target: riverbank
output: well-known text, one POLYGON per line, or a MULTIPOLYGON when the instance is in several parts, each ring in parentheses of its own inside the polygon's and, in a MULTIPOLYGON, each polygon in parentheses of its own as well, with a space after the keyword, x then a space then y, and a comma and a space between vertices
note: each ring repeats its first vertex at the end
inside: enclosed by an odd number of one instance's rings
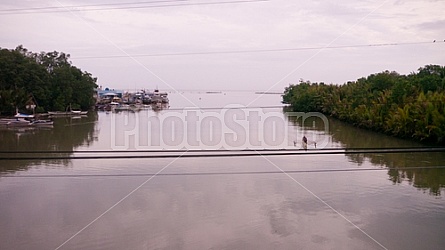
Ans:
POLYGON ((0 93, 0 115, 15 115, 17 111, 27 113, 43 113, 47 111, 65 111, 68 106, 73 109, 86 110, 90 109, 95 103, 94 93, 97 87, 96 80, 91 74, 76 67, 69 61, 69 55, 62 52, 47 52, 34 53, 19 45, 16 49, 0 49, 0 80, 1 84, 0 93))
POLYGON ((359 127, 369 129, 402 138, 413 139, 417 141, 439 145, 445 145, 445 66, 428 65, 419 69, 417 73, 412 73, 408 75, 401 75, 396 72, 385 71, 341 85, 336 85, 304 81, 286 88, 283 97, 283 102, 291 105, 292 111, 307 112, 320 112, 359 127))

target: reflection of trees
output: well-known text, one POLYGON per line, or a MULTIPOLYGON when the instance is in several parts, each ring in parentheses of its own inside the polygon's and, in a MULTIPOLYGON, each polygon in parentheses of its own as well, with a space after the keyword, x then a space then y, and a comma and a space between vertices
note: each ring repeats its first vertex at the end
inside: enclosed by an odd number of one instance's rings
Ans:
MULTIPOLYGON (((441 188, 445 187, 445 169, 437 168, 431 168, 443 165, 445 161, 445 153, 388 153, 386 154, 361 154, 347 155, 349 160, 360 165, 366 160, 376 166, 391 168, 388 172, 389 178, 393 183, 399 183, 406 181, 415 187, 424 190, 429 190, 430 195, 440 195, 441 188)), ((357 128, 334 119, 330 119, 330 132, 333 141, 339 142, 346 148, 380 148, 417 147, 426 146, 415 142, 390 137, 385 135, 357 128)))
MULTIPOLYGON (((390 168, 388 171, 389 178, 394 184, 406 181, 418 189, 427 190, 432 195, 441 195, 441 188, 445 187, 445 168, 432 168, 444 165, 445 161, 445 153, 386 153, 384 154, 350 154, 346 155, 349 161, 362 165, 365 161, 369 161, 372 165, 390 168)), ((337 143, 346 149, 369 148, 392 148, 415 147, 426 146, 416 142, 395 138, 382 134, 358 128, 335 119, 329 119, 329 133, 332 138, 332 142, 337 143)), ((309 119, 302 124, 301 119, 289 119, 295 124, 303 127, 307 129, 315 129, 323 132, 324 127, 313 127, 312 120, 309 119)))
POLYGON ((325 130, 325 124, 323 120, 319 117, 315 116, 310 116, 304 117, 300 114, 302 113, 289 112, 287 117, 291 122, 300 127, 306 129, 304 130, 323 131, 325 130))
MULTIPOLYGON (((94 127, 97 120, 97 113, 90 113, 87 117, 79 118, 78 119, 70 117, 55 118, 54 128, 3 128, 0 132, 0 151, 5 151, 12 152, 7 154, 3 153, 4 156, 41 156, 43 157, 49 155, 44 153, 36 153, 30 154, 22 153, 18 154, 13 152, 20 151, 66 151, 69 153, 61 153, 56 156, 69 156, 74 149, 82 145, 89 144, 94 141, 95 131, 94 127)), ((9 171, 15 171, 25 169, 30 165, 41 164, 60 164, 67 165, 70 160, 17 160, 13 161, 0 161, 0 172, 9 171)))

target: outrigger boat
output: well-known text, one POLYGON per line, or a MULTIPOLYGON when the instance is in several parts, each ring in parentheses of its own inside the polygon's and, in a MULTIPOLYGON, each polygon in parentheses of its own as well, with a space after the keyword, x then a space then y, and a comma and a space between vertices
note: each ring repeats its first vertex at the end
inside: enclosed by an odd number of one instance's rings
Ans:
POLYGON ((37 126, 51 126, 53 125, 53 121, 49 120, 36 120, 34 115, 30 115, 18 113, 13 117, 15 118, 6 118, 0 119, 0 125, 6 126, 9 127, 18 127, 37 126))
POLYGON ((72 116, 79 115, 87 115, 88 111, 72 110, 70 111, 65 112, 61 111, 58 111, 48 112, 49 115, 58 116, 69 116, 74 115, 72 116))
POLYGON ((65 112, 61 111, 49 111, 48 114, 54 116, 74 116, 83 115, 87 115, 88 111, 74 110, 71 109, 71 105, 69 105, 66 109, 66 111, 65 112))
POLYGON ((54 122, 50 120, 34 120, 30 122, 29 126, 53 126, 54 122))

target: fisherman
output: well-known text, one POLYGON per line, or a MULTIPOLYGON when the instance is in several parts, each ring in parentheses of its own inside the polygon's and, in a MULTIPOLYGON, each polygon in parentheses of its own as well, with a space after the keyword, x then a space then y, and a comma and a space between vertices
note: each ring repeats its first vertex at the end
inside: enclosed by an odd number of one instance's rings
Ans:
POLYGON ((307 150, 307 139, 304 135, 302 141, 302 146, 304 150, 307 150))

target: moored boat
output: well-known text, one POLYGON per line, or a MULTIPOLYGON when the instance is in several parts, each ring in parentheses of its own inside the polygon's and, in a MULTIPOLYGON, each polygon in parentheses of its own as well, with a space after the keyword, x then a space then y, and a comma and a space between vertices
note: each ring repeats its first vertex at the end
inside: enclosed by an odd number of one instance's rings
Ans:
POLYGON ((157 89, 155 89, 153 93, 151 95, 151 102, 152 104, 161 103, 167 103, 169 102, 168 98, 168 94, 165 92, 161 92, 157 89))
POLYGON ((2 125, 5 125, 9 127, 12 126, 16 127, 17 126, 28 126, 31 122, 29 120, 19 119, 11 119, 11 120, 5 123, 2 123, 2 125))
POLYGON ((61 111, 52 111, 48 112, 49 115, 56 116, 70 116, 83 115, 87 115, 88 111, 72 110, 70 111, 65 112, 61 111))
POLYGON ((130 105, 126 104, 119 104, 121 105, 117 105, 114 110, 117 111, 127 111, 131 109, 130 105))
POLYGON ((53 126, 54 122, 51 120, 34 120, 29 123, 29 126, 53 126))
POLYGON ((29 125, 30 121, 34 118, 34 115, 30 115, 19 113, 18 113, 13 117, 15 118, 4 118, 0 119, 0 125, 13 126, 25 126, 29 125))
POLYGON ((8 127, 20 127, 39 126, 51 126, 55 123, 51 120, 35 119, 35 115, 30 115, 19 113, 18 113, 13 117, 15 118, 4 118, 0 119, 0 125, 8 127))
POLYGON ((61 111, 49 111, 48 114, 54 116, 74 116, 83 115, 87 115, 88 111, 74 110, 71 108, 71 104, 66 108, 65 112, 61 111))
POLYGON ((1 118, 0 121, 0 125, 5 125, 10 124, 8 123, 18 120, 15 118, 1 118))

